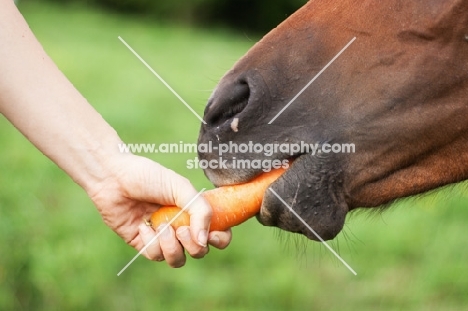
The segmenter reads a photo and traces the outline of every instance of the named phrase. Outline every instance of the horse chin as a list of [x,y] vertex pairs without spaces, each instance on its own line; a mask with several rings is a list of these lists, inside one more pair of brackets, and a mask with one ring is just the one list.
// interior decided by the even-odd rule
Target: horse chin
[[346,215],[349,209],[342,195],[341,171],[334,166],[334,158],[319,158],[308,155],[303,155],[296,159],[285,173],[270,186],[272,190],[265,193],[260,212],[257,216],[258,221],[266,226],[274,226],[290,232],[302,234],[313,240],[331,240],[342,230]]

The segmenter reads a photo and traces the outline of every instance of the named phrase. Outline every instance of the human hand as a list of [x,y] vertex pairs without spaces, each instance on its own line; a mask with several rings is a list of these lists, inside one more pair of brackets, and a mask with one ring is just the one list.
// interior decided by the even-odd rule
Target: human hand
[[[117,159],[113,159],[108,162],[108,177],[95,185],[88,193],[101,214],[105,223],[130,245],[139,251],[152,240],[163,226],[159,227],[156,231],[144,224],[144,219],[148,219],[151,214],[161,205],[173,205],[181,207],[185,207],[198,193],[187,179],[153,161],[146,158],[128,154],[126,155],[119,155]],[[186,260],[184,249],[194,258],[202,258],[207,254],[208,250],[207,242],[213,246],[222,249],[229,245],[231,238],[231,231],[208,233],[212,210],[202,196],[198,196],[196,200],[190,204],[187,210],[190,216],[190,227],[179,227],[176,233],[170,225],[142,254],[149,259],[159,261],[165,260],[172,267],[180,267],[184,265]]]
[[[13,1],[2,1],[0,13],[0,69],[0,113],[9,120],[40,150],[60,167],[78,184],[85,189],[99,210],[106,224],[138,251],[157,234],[152,229],[141,225],[146,218],[161,205],[176,205],[183,208],[197,193],[188,180],[148,159],[129,154],[117,154],[116,145],[122,141],[116,132],[74,87],[52,61],[35,37]],[[177,234],[170,228],[153,244],[143,253],[147,258],[158,260],[166,259],[170,266],[179,267],[185,263],[184,247],[191,256],[201,258],[208,252],[207,241],[215,247],[224,248],[230,243],[231,232],[212,232],[208,236],[211,208],[200,196],[187,210],[191,217],[191,228],[179,228]],[[28,85],[28,91],[24,92],[24,85]]]

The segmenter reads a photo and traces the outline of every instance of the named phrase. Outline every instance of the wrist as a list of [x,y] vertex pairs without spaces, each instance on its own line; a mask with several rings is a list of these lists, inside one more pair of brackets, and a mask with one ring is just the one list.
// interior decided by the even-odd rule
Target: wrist
[[115,139],[105,141],[97,144],[90,150],[82,150],[85,154],[80,155],[82,159],[86,159],[83,167],[84,169],[74,174],[70,174],[75,182],[83,188],[90,197],[97,193],[111,181],[118,179],[117,176],[121,170],[119,169],[120,165],[126,158],[133,157],[133,154],[121,153],[118,147],[122,142],[117,135]]

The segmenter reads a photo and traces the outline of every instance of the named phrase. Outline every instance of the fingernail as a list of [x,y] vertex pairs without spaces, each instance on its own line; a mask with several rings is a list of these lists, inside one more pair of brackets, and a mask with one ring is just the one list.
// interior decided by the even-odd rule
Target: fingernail
[[208,234],[207,230],[201,230],[198,235],[198,242],[200,246],[206,247],[207,245]]
[[158,227],[157,231],[159,235],[160,238],[166,238],[170,237],[170,228],[166,224],[162,224]]
[[179,240],[184,241],[189,241],[191,239],[190,230],[189,232],[189,227],[182,227],[178,229],[176,233]]
[[219,236],[215,234],[216,235],[212,235],[209,240],[210,244],[215,245],[217,245],[220,241],[220,240]]
[[144,224],[140,224],[138,228],[139,228],[139,230],[141,233],[146,235],[147,234],[151,232],[150,226],[149,228],[148,226]]

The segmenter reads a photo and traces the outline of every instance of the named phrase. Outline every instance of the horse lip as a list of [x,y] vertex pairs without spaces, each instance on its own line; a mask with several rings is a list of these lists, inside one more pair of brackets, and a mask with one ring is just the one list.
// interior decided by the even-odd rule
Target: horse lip
[[[267,173],[262,169],[251,169],[245,174],[241,174],[245,176],[239,179],[239,175],[236,175],[236,171],[240,171],[237,169],[229,170],[229,174],[223,174],[211,169],[205,169],[204,172],[207,178],[217,187],[228,186],[240,184],[247,183],[251,181],[262,173]],[[288,166],[283,168],[287,170],[291,167],[292,163],[301,156],[306,155],[305,153],[299,153],[295,154],[286,156],[288,157],[284,157],[273,159],[283,162],[284,160],[288,160]],[[277,180],[283,177],[281,176]]]

